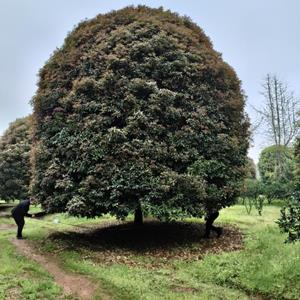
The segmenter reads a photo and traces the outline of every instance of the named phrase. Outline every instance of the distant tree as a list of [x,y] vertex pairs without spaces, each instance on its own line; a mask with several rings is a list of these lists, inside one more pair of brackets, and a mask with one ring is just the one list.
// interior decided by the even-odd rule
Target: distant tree
[[[291,148],[284,146],[278,146],[274,145],[265,148],[262,151],[259,158],[258,167],[261,179],[264,184],[271,184],[275,182],[289,182],[293,180],[294,164],[295,166],[294,159],[293,151]],[[281,165],[280,170],[277,162],[277,156],[280,152],[281,160]]]
[[252,179],[246,179],[245,182],[244,187],[245,187],[244,191],[242,195],[245,197],[251,197],[255,199],[261,194],[263,193],[263,186],[261,181],[260,180]]
[[245,178],[243,186],[241,190],[241,197],[248,213],[249,215],[250,213],[253,205],[254,206],[258,209],[258,204],[261,204],[259,200],[260,195],[262,195],[264,191],[262,182],[260,180],[249,178]]
[[263,185],[263,193],[266,197],[268,201],[269,204],[271,204],[273,200],[278,199],[282,199],[284,200],[289,198],[293,193],[294,187],[294,182],[292,181],[288,182],[272,181],[274,182],[267,183]]
[[[291,196],[293,189],[294,180],[293,182],[295,163],[294,159],[293,150],[289,147],[272,145],[274,146],[267,147],[262,151],[259,158],[258,167],[260,175],[261,180],[263,184],[264,190],[264,195],[267,197],[269,204],[275,199],[286,199]],[[280,170],[276,163],[278,154],[279,152],[282,160]]]
[[253,159],[248,157],[247,159],[246,166],[246,178],[256,179],[256,167],[255,163]]
[[5,200],[26,198],[28,196],[29,184],[31,175],[29,154],[31,148],[30,125],[30,117],[25,117],[17,120],[9,125],[9,127],[0,139],[0,198]]
[[263,89],[262,93],[265,98],[265,102],[263,108],[255,108],[261,119],[260,128],[262,128],[264,133],[271,141],[274,145],[275,155],[275,166],[279,175],[285,172],[284,167],[285,152],[281,150],[291,145],[295,138],[299,132],[299,117],[297,113],[299,106],[299,100],[293,94],[293,92],[289,91],[287,85],[282,82],[276,75],[267,74],[263,84]]
[[35,148],[34,155],[34,169],[32,191],[47,210],[53,212],[66,211],[74,215],[93,217],[109,212],[121,219],[134,212],[136,223],[142,223],[143,214],[150,214],[161,219],[171,219],[186,216],[200,216],[213,207],[217,209],[233,204],[238,193],[244,175],[249,133],[249,123],[244,111],[245,103],[239,80],[233,69],[224,62],[219,53],[213,50],[211,42],[196,24],[171,12],[140,6],[136,8],[131,7],[103,15],[82,23],[68,35],[62,48],[56,51],[40,72],[38,92],[33,100]]
[[245,206],[248,214],[250,214],[254,203],[253,198],[254,197],[256,197],[255,192],[259,182],[256,178],[256,167],[254,162],[253,159],[252,159],[248,157],[246,163],[245,168],[246,174],[240,194],[240,198],[242,199],[242,202]]

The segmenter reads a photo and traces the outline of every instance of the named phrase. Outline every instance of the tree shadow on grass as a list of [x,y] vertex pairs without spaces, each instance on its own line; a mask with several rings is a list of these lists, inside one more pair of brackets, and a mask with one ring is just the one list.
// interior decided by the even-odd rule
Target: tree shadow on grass
[[91,229],[78,231],[58,232],[50,234],[47,238],[54,242],[57,247],[66,250],[74,250],[81,252],[89,253],[93,260],[97,260],[106,263],[123,263],[132,265],[137,256],[146,256],[157,261],[162,260],[176,259],[187,260],[201,259],[204,254],[208,252],[213,253],[238,250],[242,248],[243,241],[243,237],[240,231],[235,227],[224,225],[224,235],[217,239],[213,233],[210,239],[203,239],[205,227],[203,223],[181,222],[173,222],[169,223],[154,221],[147,221],[143,226],[137,227],[130,223],[112,225],[108,226],[104,224],[100,227]]
[[75,232],[56,232],[51,235],[52,239],[68,242],[70,241],[96,249],[107,248],[117,248],[138,251],[161,248],[172,248],[180,246],[185,246],[203,241],[202,237],[204,233],[204,224],[177,222],[168,223],[155,221],[148,221],[142,226],[135,226],[131,223],[120,224],[97,228],[90,230]]

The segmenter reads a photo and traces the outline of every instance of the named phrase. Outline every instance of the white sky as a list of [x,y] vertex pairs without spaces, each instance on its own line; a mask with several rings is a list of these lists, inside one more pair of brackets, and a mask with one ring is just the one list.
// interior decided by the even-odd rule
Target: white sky
[[[54,49],[61,46],[66,35],[81,20],[94,17],[99,13],[104,13],[130,5],[144,4],[153,7],[162,6],[180,14],[188,16],[201,27],[211,39],[215,49],[223,54],[223,59],[233,66],[242,82],[244,91],[248,97],[247,110],[252,120],[254,116],[249,104],[259,106],[262,101],[260,93],[262,80],[267,73],[274,73],[289,84],[290,89],[300,96],[299,74],[300,70],[300,0],[228,0],[140,1],[113,0],[115,1],[82,0],[0,0],[0,135],[5,130],[10,122],[31,112],[30,100],[36,91],[37,73],[52,53]],[[260,149],[268,145],[268,141],[257,133],[253,142],[254,146],[249,150],[249,156],[257,161]]]

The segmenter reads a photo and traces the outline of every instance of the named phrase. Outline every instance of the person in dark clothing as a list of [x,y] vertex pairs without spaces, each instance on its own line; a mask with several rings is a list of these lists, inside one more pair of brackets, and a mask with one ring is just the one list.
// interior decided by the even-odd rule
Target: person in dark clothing
[[17,234],[17,238],[19,239],[23,239],[22,235],[22,231],[25,223],[24,217],[26,216],[29,217],[33,217],[34,215],[28,213],[30,205],[30,199],[28,199],[20,202],[17,206],[13,208],[11,212],[14,219],[18,227]]
[[220,237],[223,231],[221,227],[217,227],[213,226],[214,221],[218,218],[219,214],[220,213],[216,210],[211,210],[213,211],[208,212],[205,218],[206,224],[205,233],[204,237],[207,238],[211,237],[210,236],[210,232],[212,231],[216,232],[218,238],[219,237]]

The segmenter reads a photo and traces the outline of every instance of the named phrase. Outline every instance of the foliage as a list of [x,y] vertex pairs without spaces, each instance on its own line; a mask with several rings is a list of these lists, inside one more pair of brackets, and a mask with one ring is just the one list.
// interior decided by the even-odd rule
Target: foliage
[[299,241],[300,239],[300,201],[298,200],[292,199],[288,204],[281,209],[281,214],[280,218],[277,222],[282,231],[288,233],[287,243],[288,242],[292,242]]
[[248,214],[250,214],[253,206],[258,210],[260,216],[263,208],[264,199],[263,195],[264,187],[261,181],[256,179],[246,178],[242,189],[241,192],[241,198],[243,199],[243,203],[245,207]]
[[31,174],[30,167],[30,161],[29,157],[31,146],[30,126],[31,122],[30,117],[25,117],[17,120],[10,124],[9,128],[5,132],[0,141],[0,199],[10,200],[11,199],[23,199],[28,196],[29,184]]
[[281,215],[278,221],[279,226],[283,232],[289,233],[288,234],[287,242],[291,242],[300,241],[300,171],[300,138],[298,138],[295,145],[295,163],[294,192],[288,204],[284,206],[281,210]]
[[269,204],[275,199],[286,199],[290,197],[294,189],[294,176],[295,162],[293,153],[291,148],[284,146],[277,146],[273,145],[264,149],[260,155],[258,166],[261,179],[264,185],[264,195],[267,197]]
[[246,170],[246,178],[255,179],[256,179],[256,166],[254,160],[251,158],[247,157]]
[[263,193],[263,185],[261,181],[260,180],[252,179],[245,179],[243,188],[241,193],[241,197],[251,197],[256,199],[259,195]]
[[300,199],[300,139],[299,137],[296,141],[294,148],[294,159],[295,163],[294,174],[294,188],[295,192],[294,194],[295,198]]
[[235,201],[245,170],[245,163],[248,144],[248,120],[244,113],[244,96],[234,70],[223,61],[220,54],[213,50],[211,43],[200,28],[189,20],[167,11],[139,6],[135,8],[130,7],[83,22],[68,35],[62,48],[57,50],[40,72],[38,91],[33,100],[35,146],[33,156],[34,169],[32,190],[47,211],[67,211],[71,214],[92,217],[109,212],[121,219],[141,206],[143,212],[164,219],[172,219],[185,216],[198,216],[211,207],[220,208],[230,205]]
[[[261,179],[263,183],[267,184],[271,184],[275,182],[285,183],[289,182],[293,179],[294,163],[294,159],[292,149],[285,146],[277,146],[273,145],[266,148],[262,151],[259,158],[258,167]],[[278,158],[278,154],[282,159],[282,165],[279,165]]]
[[253,192],[256,193],[257,184],[260,182],[256,180],[256,167],[254,162],[252,158],[247,157],[246,166],[245,164],[246,175],[240,195],[242,199],[242,202],[245,207],[248,214],[250,214],[255,201],[253,199]]
[[288,199],[291,195],[294,189],[294,182],[292,181],[284,183],[278,181],[274,181],[274,182],[264,184],[263,188],[263,192],[267,199],[269,204],[275,199]]
[[259,215],[261,216],[262,214],[263,209],[265,200],[266,200],[265,196],[260,194],[255,200],[256,200],[255,202],[255,206],[257,210]]

